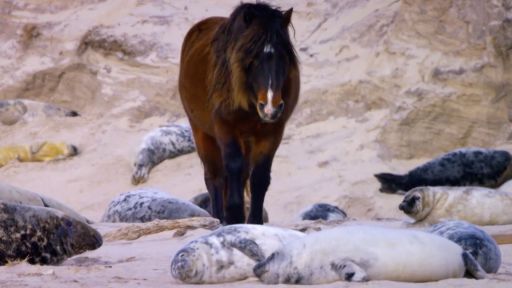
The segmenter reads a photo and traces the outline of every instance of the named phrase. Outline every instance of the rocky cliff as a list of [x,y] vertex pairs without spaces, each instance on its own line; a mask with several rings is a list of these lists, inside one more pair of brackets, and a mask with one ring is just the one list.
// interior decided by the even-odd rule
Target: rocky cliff
[[[340,117],[349,117],[365,123],[368,111],[385,110],[385,115],[378,125],[379,154],[383,159],[427,157],[461,146],[495,146],[511,140],[512,100],[512,58],[512,1],[449,0],[437,1],[405,0],[334,0],[297,2],[285,0],[272,2],[284,8],[294,6],[294,38],[301,61],[303,87],[300,102],[292,123],[298,127],[318,121]],[[238,1],[219,1],[207,8],[187,1],[59,1],[11,1],[0,2],[0,99],[25,98],[55,103],[90,115],[98,122],[122,118],[134,124],[155,116],[175,120],[183,116],[176,89],[180,45],[186,31],[195,22],[207,16],[226,15]]]

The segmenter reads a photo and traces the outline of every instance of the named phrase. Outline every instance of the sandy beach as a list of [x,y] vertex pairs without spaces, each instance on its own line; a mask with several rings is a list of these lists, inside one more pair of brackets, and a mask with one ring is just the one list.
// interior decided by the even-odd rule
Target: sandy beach
[[[502,61],[497,47],[501,38],[493,34],[511,13],[501,2],[451,1],[423,4],[413,1],[371,0],[346,0],[298,1],[269,1],[285,9],[293,6],[294,44],[301,62],[301,89],[300,102],[286,129],[284,138],[274,160],[271,184],[265,202],[271,225],[290,227],[297,223],[300,211],[311,204],[325,202],[337,205],[345,211],[354,223],[400,226],[409,219],[397,208],[403,196],[380,193],[378,183],[373,174],[381,172],[404,173],[422,163],[458,147],[475,146],[512,150],[511,126],[512,96],[510,64]],[[53,103],[79,112],[81,117],[28,117],[13,125],[0,125],[0,145],[27,144],[45,140],[64,141],[78,146],[80,155],[66,160],[42,163],[12,163],[0,168],[0,181],[57,199],[95,222],[93,226],[103,233],[117,229],[119,224],[98,223],[109,202],[118,194],[138,188],[130,183],[134,158],[145,134],[165,123],[187,123],[177,90],[180,46],[189,27],[204,17],[229,14],[239,1],[132,0],[80,1],[8,1],[0,4],[0,99],[22,98]],[[0,267],[0,287],[181,287],[170,275],[170,259],[178,249],[189,241],[210,231],[198,229],[176,237],[172,231],[145,236],[136,240],[105,241],[101,248],[78,255],[57,266],[32,266],[23,262]],[[191,153],[162,163],[151,171],[149,180],[139,187],[153,187],[185,200],[205,191],[202,166],[196,153]],[[418,284],[378,281],[363,283],[335,282],[324,287],[510,287],[512,283],[512,247],[501,245],[503,261],[499,272],[484,280],[454,279]],[[212,286],[260,286],[255,277],[245,281]],[[485,228],[512,234],[512,225]],[[36,32],[23,32],[27,24],[35,25]],[[483,25],[489,29],[476,30]]]

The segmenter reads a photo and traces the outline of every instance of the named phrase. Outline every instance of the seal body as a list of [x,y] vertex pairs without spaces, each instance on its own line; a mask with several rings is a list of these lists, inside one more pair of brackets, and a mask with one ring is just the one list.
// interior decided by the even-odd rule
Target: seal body
[[71,217],[83,222],[90,224],[93,222],[78,213],[71,208],[49,197],[38,194],[27,190],[0,182],[0,201],[7,203],[14,204],[19,204],[37,206],[52,208],[63,212]]
[[195,146],[192,135],[191,128],[187,126],[175,124],[171,124],[157,128],[146,135],[136,157],[134,164],[134,170],[132,176],[132,184],[136,185],[147,181],[151,169],[166,159],[171,159],[184,154],[190,153],[195,151]]
[[404,175],[385,173],[375,174],[375,176],[381,184],[380,191],[387,193],[396,193],[403,194],[413,188],[421,186],[479,186],[492,188],[496,188],[512,178],[512,156],[509,152],[502,150],[474,148],[467,148],[455,150],[430,161],[416,168]]
[[459,187],[441,186],[439,187],[418,187],[411,190],[405,195],[399,207],[404,213],[415,220],[415,224],[422,225],[429,225],[437,223],[442,220],[463,220],[478,225],[495,225],[512,224],[512,213],[510,213],[510,207],[512,207],[512,193],[483,187]]
[[255,264],[283,245],[304,237],[303,233],[293,230],[261,225],[241,224],[222,227],[211,233],[190,242],[177,252],[171,261],[171,273],[174,278],[183,282],[196,284],[232,282],[245,279],[254,275],[253,268]]
[[[286,244],[254,267],[254,273],[263,282],[267,284],[287,283],[292,284],[316,284],[329,283],[340,280],[353,281],[382,280],[414,282],[423,282],[462,277],[466,269],[466,262],[470,262],[472,270],[476,261],[458,245],[442,237],[421,231],[355,225],[353,226],[343,226],[310,234],[303,238]],[[482,277],[486,274],[480,269],[478,276]]]
[[73,117],[80,116],[78,112],[48,103],[41,102],[23,99],[15,99],[13,100],[0,100],[0,124],[9,125],[13,125],[21,121],[29,121],[42,116],[45,117]]
[[307,208],[302,212],[300,214],[300,219],[303,220],[342,220],[347,218],[347,214],[342,210],[338,207],[330,204],[324,203],[317,203]]
[[29,264],[57,264],[61,262],[65,259],[74,255],[99,248],[102,244],[102,237],[97,231],[84,222],[75,219],[57,210],[50,208],[0,202],[0,265],[4,265],[10,262],[27,260]]
[[143,188],[124,193],[112,200],[102,218],[102,222],[127,222],[136,223],[147,222],[159,219],[165,219],[169,220],[176,219],[181,219],[191,217],[210,217],[208,212],[187,201],[181,200],[173,197],[168,194],[158,190],[149,188]]
[[470,253],[480,265],[487,273],[495,273],[498,271],[501,264],[501,252],[495,240],[485,231],[474,225],[464,221],[444,221],[434,225],[428,229],[428,232],[444,237],[456,243],[466,251]]
[[13,160],[17,160],[21,162],[42,162],[55,160],[59,160],[78,155],[78,149],[75,145],[71,145],[61,142],[53,142],[46,141],[28,145],[17,145],[0,147],[0,168]]

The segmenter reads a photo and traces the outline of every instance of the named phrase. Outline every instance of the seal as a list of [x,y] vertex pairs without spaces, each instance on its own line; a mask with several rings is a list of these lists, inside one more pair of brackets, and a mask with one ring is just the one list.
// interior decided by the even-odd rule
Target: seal
[[502,150],[474,148],[465,148],[452,151],[415,168],[404,175],[393,174],[389,173],[380,173],[374,175],[381,184],[380,191],[386,193],[394,193],[403,194],[413,188],[421,186],[479,186],[491,188],[496,188],[512,178],[512,156],[509,152]]
[[184,154],[190,153],[195,151],[195,145],[193,140],[191,128],[189,126],[174,124],[168,124],[152,131],[145,136],[137,154],[134,164],[134,170],[132,176],[132,184],[137,185],[146,182],[149,176],[151,169],[160,163],[165,160],[174,158]]
[[498,271],[501,264],[501,252],[499,247],[495,240],[485,231],[474,225],[464,221],[444,221],[434,225],[428,229],[428,232],[444,237],[456,243],[473,256],[473,257],[487,273],[495,273]]
[[71,208],[49,197],[38,194],[27,190],[0,182],[0,201],[7,203],[14,204],[19,204],[37,206],[51,208],[58,210],[66,214],[75,219],[89,224],[93,223],[92,221],[81,215],[75,211]]
[[6,125],[13,125],[21,121],[30,121],[41,116],[48,117],[75,117],[80,116],[78,112],[52,104],[24,99],[15,99],[13,100],[0,100],[0,123]]
[[[210,197],[208,192],[206,192],[197,195],[190,200],[192,203],[207,211],[211,214],[211,202]],[[267,210],[263,208],[263,220],[264,224],[269,222],[269,218]],[[245,193],[244,196],[245,197],[244,203],[245,203],[249,206],[250,206],[250,196],[249,199]],[[248,210],[249,212],[250,208],[251,207],[246,207],[246,215],[248,215]]]
[[157,219],[166,220],[180,219],[192,217],[210,217],[210,214],[206,211],[189,202],[175,198],[164,192],[150,188],[143,188],[121,194],[110,202],[107,209],[102,218],[101,222],[121,222],[138,223],[149,222]]
[[253,276],[253,268],[255,264],[283,245],[304,237],[303,233],[293,230],[264,225],[242,224],[221,227],[209,234],[188,243],[175,254],[171,261],[171,275],[179,281],[192,284],[223,283],[241,280]]
[[417,221],[413,224],[420,225],[431,225],[439,222],[442,220],[463,220],[478,225],[493,225],[512,224],[512,215],[509,211],[512,204],[512,193],[483,187],[462,187],[441,186],[437,187],[418,187],[409,191],[404,197],[398,208],[410,217]]
[[303,220],[343,220],[347,218],[347,214],[342,210],[339,207],[325,203],[317,203],[307,208],[302,212],[300,214],[300,219]]
[[53,142],[46,141],[28,145],[17,145],[0,147],[0,167],[5,165],[14,160],[17,160],[21,162],[43,162],[55,160],[60,160],[75,156],[79,153],[78,149],[75,145],[71,145],[61,142]]
[[84,222],[75,219],[57,210],[50,208],[0,202],[0,265],[4,265],[10,262],[27,260],[29,264],[51,265],[58,264],[67,258],[84,252],[88,250],[93,250],[99,248],[102,244],[102,237],[97,231]]
[[358,282],[372,280],[383,280],[413,282],[437,281],[442,279],[463,277],[466,270],[476,278],[484,278],[486,274],[471,255],[463,250],[460,246],[444,238],[430,233],[409,229],[395,229],[380,227],[354,225],[339,227],[309,234],[302,238],[284,245],[254,267],[254,273],[264,284],[276,284],[280,283],[295,284],[320,284],[329,283],[341,280]]

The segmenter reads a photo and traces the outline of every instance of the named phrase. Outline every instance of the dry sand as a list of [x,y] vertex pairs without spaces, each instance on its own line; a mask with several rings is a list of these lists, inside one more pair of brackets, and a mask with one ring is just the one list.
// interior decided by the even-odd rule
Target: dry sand
[[[0,181],[46,195],[63,202],[94,221],[98,221],[110,200],[120,193],[135,189],[131,184],[132,163],[141,140],[148,131],[170,121],[186,121],[176,93],[177,66],[182,38],[190,25],[201,18],[212,15],[226,15],[238,1],[114,1],[76,1],[76,5],[62,8],[51,0],[43,13],[36,1],[12,2],[14,8],[5,6],[6,23],[40,23],[43,30],[43,44],[36,42],[25,52],[17,41],[4,41],[1,63],[3,98],[16,94],[17,85],[38,71],[54,67],[59,71],[66,71],[61,82],[50,90],[52,70],[42,77],[42,92],[32,87],[27,89],[36,100],[52,101],[80,111],[82,118],[51,118],[27,121],[10,126],[0,126],[0,145],[26,144],[41,140],[67,141],[77,145],[83,153],[72,159],[47,163],[12,163],[0,169]],[[351,70],[350,76],[336,74],[343,61],[330,69],[326,58],[307,58],[306,53],[320,54],[335,49],[331,44],[310,47],[308,52],[301,52],[303,81],[300,107],[288,126],[274,162],[271,185],[265,203],[271,225],[290,226],[304,207],[320,201],[337,204],[353,219],[395,224],[406,218],[396,209],[402,197],[378,193],[378,184],[372,175],[382,171],[403,172],[429,159],[416,157],[410,160],[382,160],[379,155],[378,135],[390,111],[379,106],[363,113],[355,106],[355,114],[347,113],[350,109],[320,117],[324,110],[308,93],[345,83],[365,71]],[[209,231],[200,229],[179,237],[173,237],[173,232],[165,232],[143,237],[137,240],[107,242],[100,248],[75,257],[60,266],[33,266],[23,263],[0,267],[0,287],[172,287],[180,285],[170,275],[170,257],[185,243]],[[156,187],[184,200],[206,191],[202,178],[202,169],[198,156],[194,153],[162,163],[151,172],[149,180],[143,187]],[[79,57],[74,54],[81,37],[94,25],[108,25],[118,35],[122,35],[155,52],[140,55],[130,59],[89,50]],[[337,282],[325,287],[512,287],[512,245],[502,245],[503,263],[498,273],[485,280],[453,279],[432,283],[417,284],[376,281],[360,284]],[[323,43],[318,35],[334,33],[320,23],[330,20],[327,12],[334,1],[308,2],[281,1],[279,5],[284,8],[294,5],[297,49],[308,43]],[[372,10],[385,12],[398,1],[360,1],[368,3],[346,15],[347,27],[359,21]],[[260,286],[255,278],[240,282],[215,286]],[[104,232],[113,229],[116,225],[97,223],[95,227]],[[52,31],[53,43],[45,37],[44,31]],[[12,36],[5,34],[6,39],[14,38],[16,29],[11,27]],[[84,63],[84,67],[68,66],[75,62]],[[357,6],[357,1],[346,1],[348,6]],[[512,233],[512,226],[499,228]],[[150,15],[149,22],[140,22]]]

